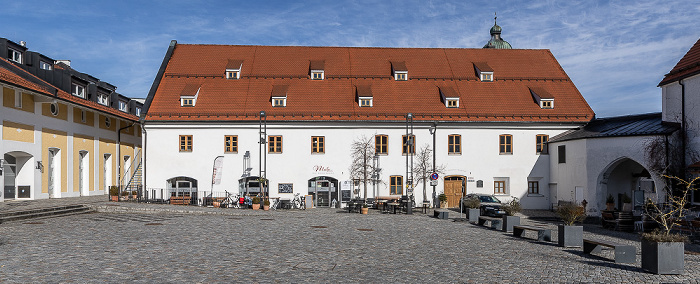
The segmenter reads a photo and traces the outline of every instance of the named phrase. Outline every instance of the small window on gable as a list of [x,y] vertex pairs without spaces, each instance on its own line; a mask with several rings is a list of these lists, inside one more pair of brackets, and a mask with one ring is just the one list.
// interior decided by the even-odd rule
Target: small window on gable
[[485,62],[475,62],[473,63],[475,70],[475,72],[480,81],[485,82],[489,82],[494,81],[494,70]]
[[81,122],[86,123],[87,119],[87,114],[85,110],[81,110]]
[[22,54],[20,51],[10,48],[8,48],[8,57],[10,60],[21,64],[22,62]]
[[72,83],[71,87],[71,91],[72,95],[82,98],[85,98],[85,86],[76,83]]
[[448,99],[447,102],[447,107],[450,108],[458,108],[459,106],[459,99]]
[[243,61],[241,60],[233,59],[229,59],[226,67],[225,74],[226,79],[240,79],[240,73],[242,66]]
[[553,109],[554,107],[554,96],[544,89],[540,87],[532,87],[530,88],[529,88],[532,96],[534,100],[539,106],[542,109]]
[[309,66],[310,78],[313,80],[324,80],[325,74],[324,73],[325,62],[321,60],[314,60],[310,61]]
[[359,107],[372,107],[373,105],[373,98],[371,90],[371,86],[367,85],[362,85],[364,86],[356,86],[356,93]]
[[19,90],[15,90],[15,108],[22,108],[22,94]]
[[392,73],[396,81],[404,81],[408,80],[408,71],[407,69],[404,61],[393,61],[391,62],[392,68]]
[[288,86],[286,85],[274,85],[272,91],[271,100],[273,108],[274,107],[286,107],[286,105]]
[[200,89],[200,86],[197,84],[187,84],[183,89],[183,90],[180,95],[181,108],[182,107],[194,107],[196,104]]
[[44,61],[40,61],[40,69],[47,70],[52,70],[52,64],[49,63]]

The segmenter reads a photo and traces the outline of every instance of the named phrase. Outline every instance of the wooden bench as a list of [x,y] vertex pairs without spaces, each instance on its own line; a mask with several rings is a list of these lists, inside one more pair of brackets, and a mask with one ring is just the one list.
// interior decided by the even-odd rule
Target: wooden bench
[[436,209],[435,211],[434,209],[434,217],[440,219],[448,219],[449,217],[449,210],[440,209]]
[[516,237],[523,237],[523,234],[525,230],[535,231],[538,233],[537,238],[538,241],[551,241],[551,230],[546,228],[531,226],[520,225],[517,225],[513,226],[513,236]]
[[169,201],[171,205],[189,205],[191,201],[191,197],[187,196],[174,196],[170,197]]
[[602,251],[602,247],[609,247],[614,249],[614,261],[617,263],[636,263],[636,248],[631,245],[625,245],[609,242],[597,241],[589,239],[583,239],[583,252],[587,254],[598,253]]
[[498,230],[502,230],[502,218],[489,217],[485,216],[479,216],[479,218],[478,225],[485,226],[485,222],[490,222],[490,228]]

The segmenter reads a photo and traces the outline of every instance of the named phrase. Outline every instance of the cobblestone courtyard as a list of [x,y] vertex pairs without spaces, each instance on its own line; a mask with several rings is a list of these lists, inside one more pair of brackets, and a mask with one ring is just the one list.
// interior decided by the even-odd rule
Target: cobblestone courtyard
[[[626,283],[649,282],[700,282],[700,255],[686,254],[684,276],[662,276],[645,273],[640,268],[640,255],[636,264],[616,264],[610,260],[612,252],[603,252],[602,257],[582,255],[581,249],[564,249],[553,244],[513,238],[510,234],[483,228],[468,223],[434,219],[422,214],[407,215],[379,214],[376,210],[369,215],[343,213],[335,209],[287,210],[270,212],[246,210],[219,209],[227,214],[139,213],[97,213],[0,224],[0,282],[6,283],[159,282],[201,283],[222,282],[300,283],[309,282],[409,282],[413,283],[510,282],[587,282]],[[636,245],[638,255],[640,248],[635,235],[624,233],[600,235],[588,228],[583,236],[612,240]],[[163,208],[176,208],[170,205],[148,205]]]

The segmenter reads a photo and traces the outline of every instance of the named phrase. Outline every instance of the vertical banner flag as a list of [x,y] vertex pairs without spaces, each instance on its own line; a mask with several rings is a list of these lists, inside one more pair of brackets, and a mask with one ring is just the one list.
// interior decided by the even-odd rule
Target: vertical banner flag
[[222,173],[223,160],[224,156],[219,156],[215,158],[213,169],[212,184],[220,185]]

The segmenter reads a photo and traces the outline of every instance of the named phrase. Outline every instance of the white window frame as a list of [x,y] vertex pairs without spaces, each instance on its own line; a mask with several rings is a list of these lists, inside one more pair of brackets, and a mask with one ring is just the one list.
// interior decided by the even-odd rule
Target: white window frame
[[15,108],[22,108],[22,94],[19,90],[15,90],[15,102],[14,104]]
[[[325,78],[324,70],[311,70],[311,79],[314,80],[324,80]],[[318,78],[314,75],[321,75]]]
[[553,109],[554,107],[554,100],[552,99],[541,99],[540,102],[540,107],[543,109]]
[[493,72],[480,72],[480,80],[483,82],[490,82],[494,81],[493,74]]
[[240,79],[240,68],[238,69],[226,69],[225,73],[226,79]]
[[407,81],[408,79],[408,72],[406,71],[395,71],[394,74],[394,79],[397,81]]
[[[287,98],[285,97],[272,97],[271,100],[272,106],[275,107],[286,107],[286,102]],[[281,104],[277,104],[277,102],[281,102]]]
[[136,107],[135,110],[135,112],[136,116],[140,116],[141,110],[141,108],[140,107]]
[[128,110],[128,103],[124,101],[120,100],[119,99],[119,104],[118,106],[120,111],[125,112],[129,111]]
[[109,103],[109,96],[105,94],[102,93],[98,93],[97,96],[97,101],[99,104],[107,106]]
[[[447,98],[445,101],[445,107],[448,108],[459,108],[459,98]],[[449,103],[451,102],[455,102],[457,104],[454,106],[450,106]]]
[[76,83],[72,83],[71,86],[71,94],[78,97],[83,98],[85,98],[85,86]]
[[40,60],[40,69],[45,70],[52,70],[52,64],[49,63],[42,60]]
[[10,60],[14,62],[22,64],[22,54],[21,52],[17,50],[12,48],[8,48],[10,54],[9,59]]
[[[359,97],[358,99],[358,103],[360,107],[373,107],[373,97]],[[369,105],[363,105],[363,101],[369,101]]]
[[196,103],[196,97],[194,96],[182,96],[180,97],[181,107],[194,107]]

